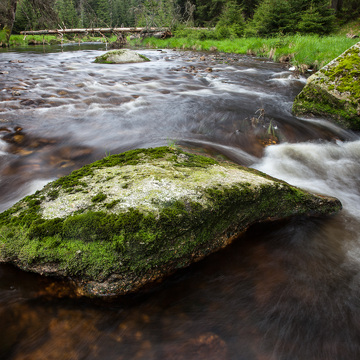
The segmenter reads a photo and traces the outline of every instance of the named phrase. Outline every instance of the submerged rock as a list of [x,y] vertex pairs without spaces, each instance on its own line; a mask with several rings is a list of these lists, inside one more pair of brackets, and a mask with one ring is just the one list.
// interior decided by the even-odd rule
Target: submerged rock
[[95,63],[112,64],[133,63],[137,63],[150,61],[148,58],[134,51],[126,49],[122,49],[118,50],[113,50],[106,53],[100,56],[96,57],[95,62]]
[[88,296],[117,295],[135,291],[145,285],[168,275],[229,244],[251,224],[261,221],[277,219],[297,215],[316,215],[333,214],[341,209],[341,203],[337,199],[311,194],[255,170],[166,147],[151,149],[141,149],[110,156],[82,168],[45,186],[42,190],[23,199],[0,215],[0,261],[14,264],[22,269],[42,274],[71,278],[78,290],[78,294]]
[[321,69],[309,78],[302,92],[295,98],[293,106],[293,112],[297,115],[330,117],[340,124],[352,130],[360,130],[360,41]]

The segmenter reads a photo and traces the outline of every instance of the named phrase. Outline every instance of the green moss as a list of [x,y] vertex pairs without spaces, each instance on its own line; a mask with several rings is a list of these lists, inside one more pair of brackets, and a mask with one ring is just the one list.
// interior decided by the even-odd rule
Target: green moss
[[[117,215],[100,212],[88,212],[63,219],[41,220],[35,221],[25,233],[14,228],[5,227],[5,235],[2,240],[4,245],[0,251],[2,258],[18,256],[20,260],[32,263],[48,261],[56,262],[69,275],[78,275],[100,279],[107,276],[113,271],[129,268],[138,274],[143,274],[150,268],[162,266],[171,260],[181,258],[188,259],[189,255],[200,250],[206,244],[210,253],[212,246],[210,240],[234,223],[240,228],[274,211],[279,212],[286,216],[291,214],[293,205],[304,198],[303,192],[292,188],[285,188],[280,191],[286,194],[287,202],[279,202],[279,189],[275,189],[271,186],[263,186],[257,195],[251,190],[250,186],[236,187],[225,189],[210,189],[206,192],[212,206],[207,208],[198,203],[189,203],[175,202],[164,208],[156,218],[153,214],[143,214],[134,209]],[[105,256],[113,261],[104,264],[103,254],[106,248],[110,253]],[[75,251],[81,251],[81,256],[76,257]],[[77,269],[72,265],[75,261],[79,263]],[[93,243],[89,248],[83,244]]]
[[150,59],[145,56],[141,54],[138,55],[142,58],[142,59],[146,61],[150,61]]
[[59,194],[59,190],[58,189],[54,189],[50,191],[49,191],[47,195],[48,195],[49,199],[50,200],[54,200],[58,198]]
[[[103,281],[113,273],[124,274],[129,280],[126,286],[130,286],[136,279],[144,277],[151,271],[161,273],[190,264],[193,258],[199,258],[221,247],[227,239],[242,231],[253,222],[267,219],[270,213],[277,217],[284,217],[292,215],[323,211],[316,208],[312,196],[281,182],[276,185],[272,182],[256,187],[248,181],[231,186],[215,185],[202,193],[201,202],[186,200],[169,201],[155,213],[130,208],[121,212],[113,213],[109,210],[119,203],[119,198],[104,205],[104,211],[87,211],[63,218],[45,219],[41,217],[40,199],[42,192],[30,196],[0,215],[0,257],[9,261],[16,261],[17,265],[26,269],[32,266],[50,264],[61,270],[64,275],[99,281]],[[164,147],[155,149],[141,149],[107,157],[54,182],[51,187],[60,191],[62,187],[77,186],[83,177],[100,168],[148,163],[160,158],[174,166],[180,165],[186,168],[204,168],[220,163],[206,157],[185,153],[180,150]],[[324,213],[338,209],[333,203],[328,209],[324,205]],[[105,200],[104,193],[94,196],[96,202]],[[260,174],[255,169],[251,171]]]
[[121,201],[119,200],[115,200],[111,201],[112,202],[106,204],[105,206],[107,209],[111,209],[117,204]]
[[91,201],[95,203],[101,202],[105,200],[107,197],[107,195],[103,193],[100,193],[98,194],[93,197],[92,197]]
[[360,113],[358,112],[360,95],[360,49],[354,46],[337,59],[336,65],[323,68],[319,73],[320,77],[316,78],[306,85],[302,92],[296,97],[293,106],[293,112],[299,115],[304,114],[321,115],[319,116],[331,117],[344,126],[356,130],[360,130]]
[[339,62],[337,66],[331,68],[325,72],[329,79],[336,84],[335,89],[341,93],[346,92],[350,93],[350,99],[355,100],[359,103],[360,95],[360,49],[355,47],[354,47],[345,52],[343,59],[342,57]]
[[309,83],[295,99],[293,105],[293,110],[294,114],[299,115],[303,114],[316,116],[331,117],[342,126],[356,130],[360,130],[360,116],[357,111],[357,104],[342,99],[332,95],[331,93],[321,87],[319,87],[315,84]]

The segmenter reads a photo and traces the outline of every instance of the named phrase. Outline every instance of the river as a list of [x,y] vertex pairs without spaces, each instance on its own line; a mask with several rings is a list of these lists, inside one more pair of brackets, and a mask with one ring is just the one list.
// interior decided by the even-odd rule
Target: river
[[0,264],[0,358],[12,360],[72,359],[121,359],[313,360],[352,360],[360,357],[360,134],[344,130],[323,119],[308,120],[291,116],[293,98],[301,91],[307,79],[289,70],[287,66],[256,58],[227,54],[145,49],[140,52],[152,60],[147,63],[119,65],[94,64],[94,58],[104,52],[103,46],[89,44],[79,48],[74,45],[26,49],[2,50],[0,56],[0,211],[4,211],[18,200],[52,180],[97,159],[131,149],[175,144],[195,151],[255,168],[307,190],[338,197],[345,207],[338,215],[328,218],[299,218],[254,226],[229,247],[176,274],[148,292],[111,301],[91,301],[73,298],[71,289],[57,280],[23,272],[9,265]]

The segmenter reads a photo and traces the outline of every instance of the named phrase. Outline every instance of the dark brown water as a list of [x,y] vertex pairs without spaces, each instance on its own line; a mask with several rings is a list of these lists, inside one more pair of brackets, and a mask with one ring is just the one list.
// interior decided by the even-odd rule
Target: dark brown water
[[20,198],[53,179],[96,159],[133,148],[157,146],[175,143],[254,167],[306,189],[339,197],[345,209],[334,218],[300,219],[255,226],[231,246],[178,273],[148,293],[107,301],[94,302],[75,299],[66,284],[19,271],[11,266],[0,265],[0,359],[177,359],[311,360],[326,359],[351,360],[360,358],[360,135],[343,130],[322,119],[309,121],[291,116],[292,100],[306,82],[281,65],[258,59],[217,54],[205,54],[206,61],[200,59],[202,54],[172,51],[145,50],[140,52],[152,59],[150,63],[111,66],[94,64],[93,59],[103,51],[94,49],[76,51],[75,47],[67,47],[64,52],[18,51],[0,53],[0,211],[5,210]]

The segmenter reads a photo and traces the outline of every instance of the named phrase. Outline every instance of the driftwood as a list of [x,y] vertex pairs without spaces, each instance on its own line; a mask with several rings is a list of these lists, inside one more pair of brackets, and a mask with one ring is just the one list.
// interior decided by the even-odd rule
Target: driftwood
[[27,31],[21,31],[21,35],[42,35],[55,34],[53,35],[62,34],[76,34],[99,33],[149,33],[162,32],[160,31],[166,32],[167,28],[143,27],[130,27],[128,28],[90,28],[82,29],[84,28],[66,29],[45,30]]

